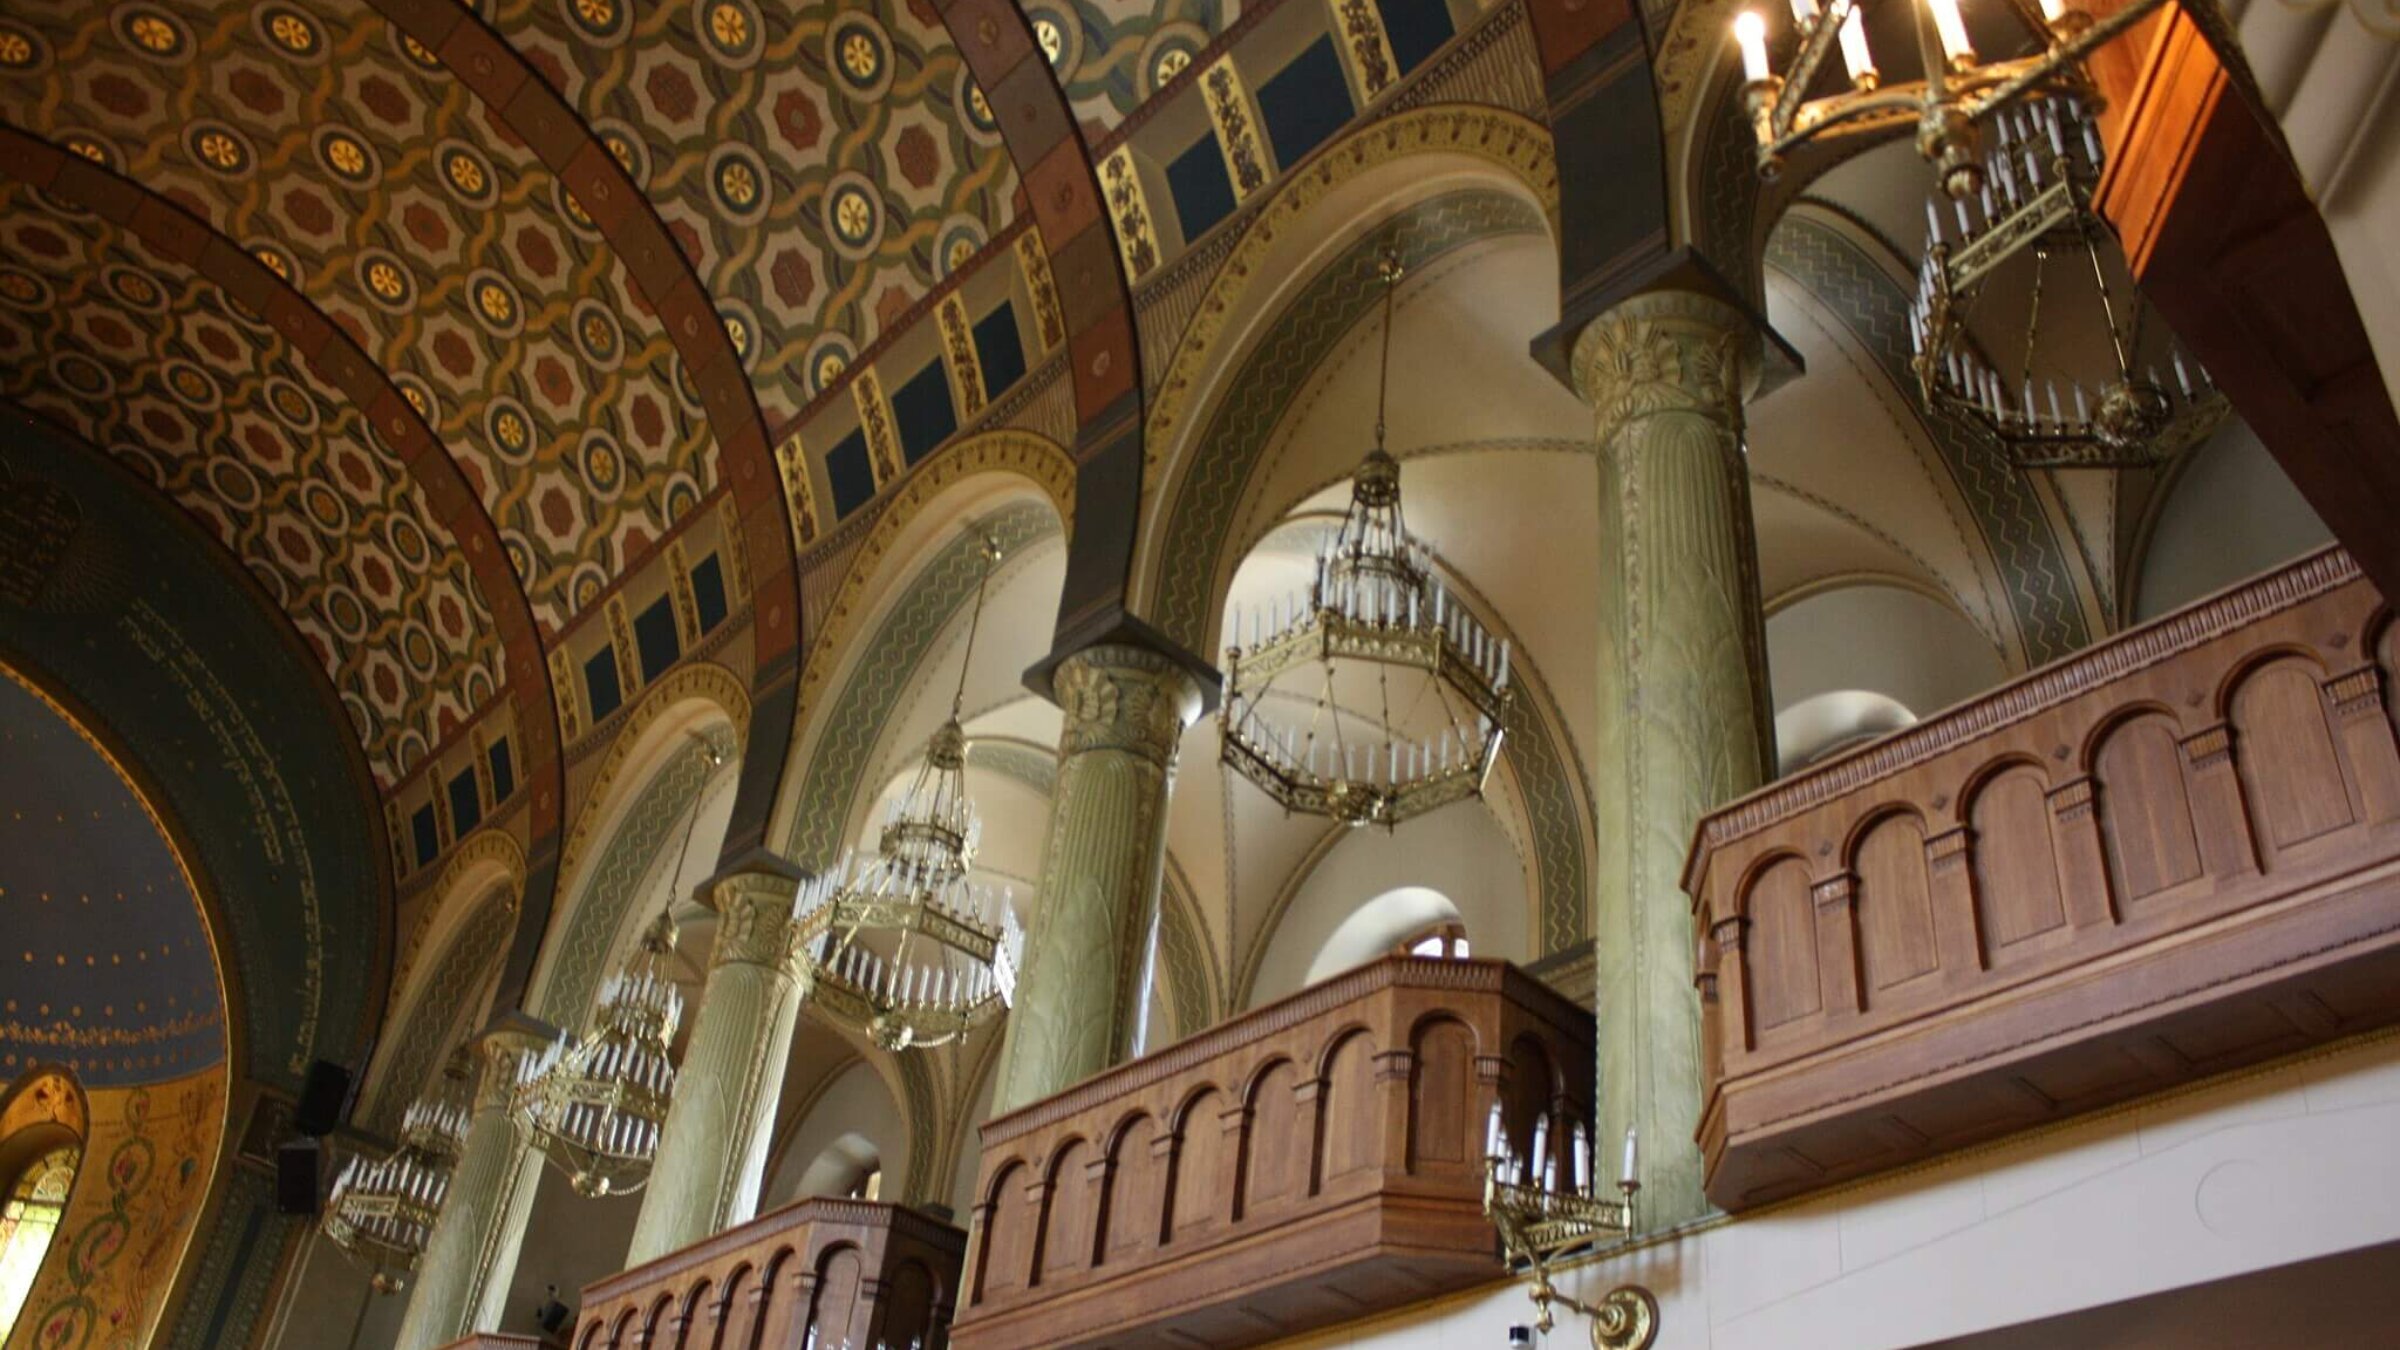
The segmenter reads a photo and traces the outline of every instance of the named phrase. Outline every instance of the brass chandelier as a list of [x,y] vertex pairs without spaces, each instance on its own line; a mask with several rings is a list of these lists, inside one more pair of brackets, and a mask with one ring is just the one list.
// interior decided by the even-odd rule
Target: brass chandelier
[[1001,556],[997,544],[986,538],[981,546],[982,570],[950,715],[936,732],[906,791],[887,808],[873,855],[846,854],[839,865],[803,883],[795,903],[794,938],[802,992],[822,1012],[865,1033],[879,1046],[890,1050],[941,1045],[999,1014],[1011,1001],[1024,941],[1009,890],[969,882],[982,830],[965,781],[966,741],[962,723],[964,690],[991,572]]
[[[1934,167],[1942,190],[1955,201],[1972,197],[1985,186],[1986,172],[1980,128],[1996,111],[2031,94],[2079,92],[2086,83],[2081,66],[2090,53],[2159,9],[2168,0],[2133,0],[2098,21],[2058,0],[2004,0],[2003,7],[2021,31],[2028,54],[1988,60],[1976,50],[1957,0],[1910,0],[1922,78],[1888,83],[1869,44],[1863,18],[1864,0],[1790,0],[1798,42],[1786,75],[1773,73],[1766,47],[1766,18],[1754,9],[1737,14],[1733,30],[1744,63],[1743,97],[1753,125],[1761,175],[1774,178],[1789,155],[1803,147],[1845,138],[1886,134],[1913,126],[1917,150]],[[1815,93],[1837,47],[1846,76],[1846,87]]]
[[676,1079],[668,1051],[682,1013],[682,993],[666,971],[677,933],[673,919],[663,911],[644,933],[634,957],[606,983],[593,1029],[570,1049],[561,1042],[547,1048],[513,1098],[512,1112],[535,1146],[569,1177],[577,1194],[591,1197],[633,1193],[646,1183]]
[[1229,614],[1225,701],[1219,713],[1221,760],[1289,811],[1387,827],[1481,793],[1501,750],[1510,690],[1510,642],[1494,637],[1445,587],[1403,517],[1399,467],[1385,446],[1393,294],[1403,272],[1396,252],[1387,250],[1381,261],[1384,325],[1374,444],[1353,477],[1351,502],[1331,540],[1318,551],[1306,590]]
[[379,1293],[395,1293],[405,1286],[399,1275],[411,1269],[424,1250],[446,1194],[468,1125],[469,1107],[464,1070],[455,1064],[446,1067],[441,1081],[431,1093],[411,1103],[404,1114],[400,1147],[383,1158],[351,1156],[336,1176],[320,1226],[330,1241],[372,1269],[371,1286]]
[[[683,875],[703,798],[696,791],[666,900],[624,967],[606,981],[592,1030],[571,1047],[555,1042],[536,1059],[511,1100],[512,1115],[542,1153],[568,1176],[580,1196],[631,1194],[646,1184],[677,1079],[669,1051],[683,1012],[683,994],[668,970],[679,932],[671,913],[675,882]],[[705,753],[712,770],[723,762],[713,745]]]
[[[2212,425],[2224,405],[2195,361],[2188,360],[2162,325],[2151,324],[2110,229],[2092,204],[2102,162],[2101,138],[2080,97],[2044,98],[1994,115],[1997,138],[1986,158],[1982,186],[1968,200],[1928,201],[1928,242],[1910,312],[1912,367],[1924,405],[1973,423],[2019,468],[2126,468],[2156,466]],[[1987,312],[1980,328],[2022,331],[2006,373],[1978,347],[1970,328],[1980,301]],[[2022,301],[2022,318],[1988,312]],[[2064,295],[2045,295],[2053,280]]]

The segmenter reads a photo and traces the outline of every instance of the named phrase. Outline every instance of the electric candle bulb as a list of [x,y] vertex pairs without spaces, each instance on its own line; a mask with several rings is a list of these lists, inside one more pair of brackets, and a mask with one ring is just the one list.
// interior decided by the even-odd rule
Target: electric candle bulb
[[1765,45],[1765,24],[1762,16],[1755,11],[1744,10],[1734,20],[1734,34],[1741,49],[1746,80],[1755,83],[1769,78],[1769,68]]
[[1636,1129],[1630,1126],[1625,1134],[1623,1153],[1621,1182],[1626,1185],[1632,1185],[1638,1183],[1638,1146]]
[[1940,41],[1946,54],[1954,64],[1972,63],[1975,53],[1956,0],[1925,0],[1935,24]]
[[2066,11],[2063,0],[2041,0],[2041,8],[2046,20],[2055,25],[2064,15]]
[[1854,85],[1864,86],[1874,83],[1877,77],[1877,70],[1868,47],[1861,13],[1855,3],[1845,16],[1838,34],[1840,48],[1847,71]]

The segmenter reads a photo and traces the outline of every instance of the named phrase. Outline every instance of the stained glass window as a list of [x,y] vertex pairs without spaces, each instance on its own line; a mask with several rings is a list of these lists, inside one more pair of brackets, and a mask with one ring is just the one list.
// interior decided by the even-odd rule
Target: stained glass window
[[22,1173],[0,1206],[0,1343],[8,1339],[35,1280],[52,1237],[59,1225],[80,1157],[80,1148],[68,1144],[39,1157]]

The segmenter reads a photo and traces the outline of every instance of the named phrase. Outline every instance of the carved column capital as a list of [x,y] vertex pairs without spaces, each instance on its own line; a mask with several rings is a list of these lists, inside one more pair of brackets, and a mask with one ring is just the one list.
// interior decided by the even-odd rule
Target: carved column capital
[[797,885],[792,879],[759,872],[743,872],[723,878],[707,891],[709,905],[721,916],[711,955],[711,968],[733,963],[781,967],[789,954],[790,922]]
[[507,1110],[516,1088],[528,1074],[533,1061],[552,1043],[540,1027],[512,1021],[487,1030],[473,1042],[478,1071],[472,1107],[475,1113]]
[[1598,436],[1604,447],[1631,422],[1662,414],[1679,413],[1705,417],[1738,439],[1741,403],[1757,383],[1762,338],[1748,317],[1729,304],[1695,292],[1659,289],[1630,298],[1593,321],[1576,337],[1571,360],[1575,389],[1596,411]]
[[1182,732],[1200,716],[1204,692],[1185,667],[1159,654],[1132,646],[1098,645],[1062,660],[1054,677],[1054,692],[1065,716],[1061,754],[1069,756],[1095,750],[1126,750],[1164,767],[1171,767]]

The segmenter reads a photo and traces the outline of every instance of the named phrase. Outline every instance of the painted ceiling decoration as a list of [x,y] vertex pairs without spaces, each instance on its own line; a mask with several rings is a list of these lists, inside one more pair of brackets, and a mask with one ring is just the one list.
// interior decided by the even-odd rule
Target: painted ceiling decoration
[[[366,720],[357,725],[380,784],[394,783],[503,684],[533,697],[527,760],[538,770],[554,764],[558,740],[543,734],[551,688],[523,596],[506,569],[489,518],[466,503],[458,465],[433,451],[426,425],[342,327],[304,300],[267,263],[116,172],[0,124],[0,179],[30,203],[9,225],[23,247],[67,279],[64,289],[27,267],[16,269],[23,314],[49,312],[49,327],[13,327],[17,383],[54,412],[117,444],[141,444],[154,477],[179,478],[160,467],[198,435],[252,470],[258,501],[291,505],[313,532],[286,518],[250,559],[284,573],[276,592],[332,670],[354,721],[380,709],[413,709],[421,724],[388,733]],[[389,620],[389,613],[360,613],[371,598],[401,598],[409,560],[420,573],[454,568],[474,581],[426,591],[424,613],[388,639],[399,652],[375,651],[342,630]],[[353,606],[328,588],[317,633],[302,618],[327,570],[355,561]],[[405,473],[423,504],[412,516],[390,516],[399,489],[383,487]],[[319,431],[317,452],[275,436],[300,425]],[[178,312],[178,330],[144,339],[160,312]],[[54,335],[80,345],[54,356],[33,342]],[[325,430],[348,433],[348,455],[323,446]],[[115,401],[144,414],[137,425],[101,409]],[[471,653],[443,665],[441,638]],[[85,413],[60,400],[59,389],[75,389]],[[437,553],[436,523],[455,540]],[[149,405],[126,394],[151,388]],[[172,299],[195,283],[199,298]],[[234,421],[259,403],[258,420]],[[498,634],[495,653],[477,634]]]
[[215,958],[193,881],[152,808],[83,727],[14,672],[0,666],[0,755],[10,767],[0,778],[0,911],[6,931],[6,1000],[0,1003],[0,1078],[14,1077],[36,1063],[64,1064],[88,1090],[125,1087],[179,1078],[224,1060],[227,1027]]
[[695,389],[679,374],[654,309],[631,294],[631,279],[526,143],[495,124],[472,90],[423,61],[382,17],[357,6],[138,4],[112,8],[67,3],[19,10],[57,56],[7,80],[4,113],[21,127],[166,194],[254,253],[361,343],[454,456],[501,537],[543,628],[553,633],[718,482],[718,450]]
[[220,288],[154,253],[130,232],[21,186],[0,187],[0,250],[15,261],[0,268],[0,393],[57,418],[93,444],[106,446],[214,531],[280,603],[327,667],[381,780],[395,781],[497,692],[502,663],[490,608],[450,528],[432,517],[407,468],[368,432],[358,406],[302,359],[281,333],[234,306]]
[[978,253],[1006,223],[1018,179],[986,101],[932,8],[889,1],[835,6],[724,0],[651,6],[608,0],[565,5],[521,0],[500,6],[497,25],[578,112],[654,201],[716,306],[771,426],[783,427],[927,292]]
[[1071,108],[1089,143],[1095,144],[1193,64],[1241,13],[1273,8],[1273,3],[1243,5],[1237,0],[1035,0],[1025,5],[1036,40],[1064,87]]

